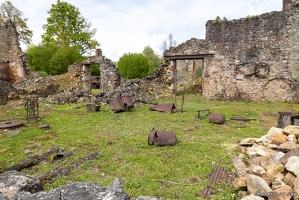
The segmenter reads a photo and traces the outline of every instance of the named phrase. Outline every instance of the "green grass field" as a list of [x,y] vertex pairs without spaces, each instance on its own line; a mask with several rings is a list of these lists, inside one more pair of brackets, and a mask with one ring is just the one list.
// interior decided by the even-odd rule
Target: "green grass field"
[[[91,113],[86,111],[86,103],[65,105],[56,105],[40,103],[39,112],[41,119],[37,121],[24,122],[25,126],[21,130],[18,135],[11,137],[12,130],[0,130],[0,171],[34,155],[44,153],[55,147],[65,148],[65,151],[73,151],[74,155],[68,158],[60,167],[66,166],[78,159],[95,152],[102,152],[102,156],[97,159],[83,164],[76,168],[72,169],[68,175],[57,179],[53,183],[45,185],[45,189],[49,190],[65,184],[76,182],[91,182],[100,184],[106,187],[117,177],[122,179],[125,183],[124,190],[134,199],[140,196],[155,196],[167,199],[203,199],[202,192],[208,186],[209,174],[215,166],[220,166],[231,172],[233,166],[231,158],[239,153],[236,147],[237,141],[250,137],[260,137],[266,134],[271,127],[277,125],[278,111],[287,111],[298,112],[298,104],[293,103],[260,101],[250,102],[229,102],[214,100],[203,100],[200,95],[193,95],[189,94],[185,96],[184,112],[170,113],[163,113],[149,110],[149,105],[136,103],[134,108],[129,112],[115,113],[107,106],[102,106],[100,112]],[[170,131],[176,133],[178,143],[174,146],[148,146],[148,137],[153,127],[159,130]],[[9,119],[18,120],[23,120],[26,115],[25,109],[18,105],[18,100],[0,107],[0,121],[5,121]],[[235,192],[230,181],[225,180],[212,186],[213,192],[209,199],[231,199]],[[224,114],[228,121],[223,125],[210,124],[207,117],[201,120],[195,117],[200,109],[210,109],[211,112]],[[50,170],[58,164],[49,160],[24,171],[26,173],[37,177]],[[241,116],[252,120],[246,123],[238,122],[233,122],[229,119],[234,116]],[[42,124],[50,124],[51,128],[47,130],[43,130],[38,127]],[[158,103],[173,103],[170,99],[158,100]],[[181,100],[178,96],[176,108],[181,109]],[[32,154],[26,155],[24,150],[31,150]]]

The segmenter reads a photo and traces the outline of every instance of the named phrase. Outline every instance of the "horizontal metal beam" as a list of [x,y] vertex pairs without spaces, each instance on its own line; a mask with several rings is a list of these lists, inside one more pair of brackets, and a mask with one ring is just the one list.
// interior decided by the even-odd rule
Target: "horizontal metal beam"
[[215,54],[200,54],[196,55],[178,55],[168,56],[164,56],[164,59],[167,60],[184,60],[199,59],[203,59],[207,57],[211,57]]

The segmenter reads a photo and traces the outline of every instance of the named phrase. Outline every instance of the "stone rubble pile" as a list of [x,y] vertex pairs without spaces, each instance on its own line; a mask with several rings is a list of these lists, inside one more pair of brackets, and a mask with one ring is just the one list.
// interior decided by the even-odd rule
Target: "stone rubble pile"
[[[21,172],[17,171],[8,171],[0,174],[0,199],[7,200],[13,200],[18,199],[27,200],[46,199],[77,200],[87,199],[89,200],[93,199],[110,200],[129,200],[130,196],[123,190],[124,183],[121,179],[117,178],[113,180],[107,188],[98,184],[83,182],[76,182],[68,185],[64,185],[52,190],[48,191],[43,191],[43,187],[41,183],[36,179]],[[137,200],[163,200],[163,198],[146,196],[142,197],[142,196],[135,199]]]
[[278,200],[287,199],[285,200],[295,199],[299,199],[299,126],[289,125],[283,129],[272,127],[268,132],[268,133],[260,138],[248,138],[239,142],[238,147],[241,150],[241,154],[232,158],[235,169],[238,176],[233,183],[234,187],[238,190],[239,196],[244,200],[256,200],[261,199]]

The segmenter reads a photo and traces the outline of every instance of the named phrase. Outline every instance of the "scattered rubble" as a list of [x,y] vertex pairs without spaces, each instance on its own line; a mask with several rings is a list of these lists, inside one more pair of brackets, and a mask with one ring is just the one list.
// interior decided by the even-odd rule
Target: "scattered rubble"
[[[289,125],[283,129],[274,127],[269,130],[268,133],[260,138],[248,138],[239,142],[238,147],[241,151],[240,155],[232,158],[235,171],[238,176],[233,183],[234,187],[239,190],[239,196],[243,197],[241,200],[262,199],[299,199],[299,180],[298,176],[299,174],[299,146],[298,141],[299,131],[299,127],[294,125]],[[247,196],[244,197],[244,192]]]

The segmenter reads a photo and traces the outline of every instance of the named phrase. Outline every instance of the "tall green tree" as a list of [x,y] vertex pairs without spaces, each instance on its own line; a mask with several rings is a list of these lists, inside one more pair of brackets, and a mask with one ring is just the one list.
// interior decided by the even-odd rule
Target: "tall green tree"
[[15,25],[18,33],[19,33],[19,40],[27,45],[29,45],[31,41],[32,35],[33,37],[33,32],[28,28],[27,24],[28,18],[26,18],[24,17],[24,13],[15,7],[13,5],[10,1],[6,1],[0,5],[0,13],[1,17],[7,18],[11,20]]
[[152,70],[155,70],[161,67],[161,63],[163,62],[163,58],[161,58],[156,54],[155,53],[151,47],[150,46],[146,46],[143,51],[142,54],[149,60],[149,64],[152,66]]
[[122,77],[129,79],[141,78],[145,77],[150,74],[151,70],[151,66],[149,63],[148,59],[143,55],[139,53],[127,53],[129,54],[124,54],[119,60],[117,64],[117,68],[120,73],[121,73]]
[[47,73],[47,74],[56,75],[62,74],[67,72],[68,68],[68,66],[76,62],[80,62],[84,60],[84,58],[80,53],[77,48],[68,46],[57,46],[52,43],[46,43],[35,46],[29,46],[26,52],[27,57],[29,61],[28,65],[32,71],[43,71]]
[[99,44],[95,39],[91,39],[95,36],[96,29],[91,29],[91,23],[87,22],[85,18],[81,14],[78,8],[66,2],[58,0],[56,4],[52,4],[51,10],[47,12],[50,16],[47,19],[47,23],[42,26],[45,32],[42,36],[42,43],[53,43],[60,46],[69,46],[76,47],[82,55],[83,54],[90,53],[91,50],[96,48]]
[[163,43],[162,44],[162,50],[163,52],[171,47],[175,47],[177,44],[176,39],[175,41],[171,32],[168,36],[168,38],[164,39]]

